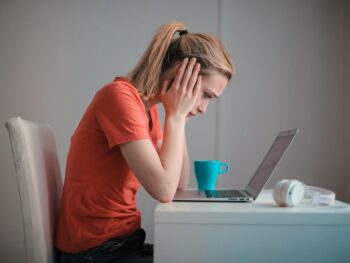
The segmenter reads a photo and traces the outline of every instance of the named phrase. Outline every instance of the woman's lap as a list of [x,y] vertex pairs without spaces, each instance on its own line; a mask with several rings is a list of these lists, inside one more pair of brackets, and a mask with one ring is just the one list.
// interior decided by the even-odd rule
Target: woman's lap
[[99,246],[80,253],[76,253],[72,254],[63,252],[60,252],[60,263],[82,263],[86,262],[105,263],[113,262],[128,263],[149,263],[153,262],[153,245],[144,243],[145,237],[145,233],[142,228],[131,235],[127,237],[123,238],[117,238],[109,240]]

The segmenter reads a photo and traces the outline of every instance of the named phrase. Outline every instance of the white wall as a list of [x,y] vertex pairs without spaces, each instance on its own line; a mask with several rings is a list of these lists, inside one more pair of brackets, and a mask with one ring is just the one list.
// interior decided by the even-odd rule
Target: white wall
[[345,16],[345,46],[344,50],[345,54],[345,86],[344,86],[346,94],[345,99],[346,121],[345,119],[346,127],[345,133],[346,135],[346,143],[345,141],[346,149],[346,160],[345,158],[346,167],[345,178],[347,178],[347,183],[345,191],[347,195],[347,201],[350,202],[350,1],[345,1],[346,7],[344,10]]
[[[125,75],[136,63],[158,27],[165,22],[177,19],[185,22],[191,32],[198,31],[207,31],[216,34],[218,27],[218,1],[183,0],[179,1],[168,1],[156,0],[144,2],[134,1],[119,2],[115,1],[21,1],[0,1],[0,30],[1,34],[0,49],[1,60],[0,69],[0,119],[1,123],[0,134],[1,146],[0,153],[1,184],[0,198],[1,208],[0,241],[0,258],[7,258],[9,262],[22,262],[24,256],[23,231],[20,218],[19,196],[17,190],[10,145],[4,123],[10,117],[19,115],[30,120],[50,123],[55,131],[62,171],[65,171],[65,160],[71,135],[92,97],[99,88],[113,79],[115,75]],[[211,124],[215,116],[213,110],[208,112],[208,118],[196,120],[188,128],[188,133],[192,140],[189,144],[196,156],[213,158],[214,138],[214,128]],[[138,201],[143,213],[142,223],[148,234],[147,241],[153,242],[153,210],[156,203],[142,190],[138,196]],[[200,125],[207,142],[204,146],[201,137],[194,136]]]
[[232,161],[233,170],[232,181],[227,177],[221,182],[245,186],[279,131],[292,128],[300,128],[300,132],[286,154],[285,159],[281,162],[268,186],[272,187],[276,181],[282,178],[295,178],[307,183],[329,188],[337,192],[339,198],[344,198],[344,83],[343,77],[344,19],[342,1],[282,1],[278,0],[266,1],[224,1],[222,19],[222,35],[237,62],[237,75],[221,100],[220,109],[220,158]]
[[[19,196],[17,190],[10,146],[4,124],[8,118],[18,115],[31,120],[50,123],[54,128],[63,172],[70,136],[95,92],[116,75],[123,75],[133,67],[144,50],[158,26],[173,19],[184,20],[190,32],[203,31],[221,35],[237,63],[237,75],[221,98],[210,107],[207,116],[195,118],[187,127],[188,143],[191,159],[207,159],[218,158],[231,162],[232,174],[220,180],[219,185],[228,187],[245,185],[278,132],[283,129],[299,127],[301,131],[269,185],[281,178],[296,178],[311,184],[327,187],[336,191],[339,198],[344,199],[347,191],[345,181],[345,163],[349,176],[350,162],[345,162],[345,150],[350,157],[349,138],[345,149],[345,130],[350,134],[350,81],[347,77],[347,98],[345,94],[344,49],[350,57],[349,45],[344,47],[345,18],[343,1],[257,1],[209,1],[193,0],[170,1],[154,0],[145,2],[135,1],[79,1],[9,0],[0,2],[0,127],[0,187],[1,221],[0,228],[0,257],[8,262],[22,262],[24,257],[23,231],[20,218]],[[137,197],[143,214],[143,225],[148,234],[148,241],[153,242],[153,209],[156,203],[142,190]],[[347,39],[349,39],[349,4],[347,4]],[[196,186],[193,174],[189,186]],[[346,109],[348,113],[347,127],[344,122]]]

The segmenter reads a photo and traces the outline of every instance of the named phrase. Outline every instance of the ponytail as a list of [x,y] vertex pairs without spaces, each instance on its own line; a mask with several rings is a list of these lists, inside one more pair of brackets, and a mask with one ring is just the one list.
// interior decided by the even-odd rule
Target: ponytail
[[[225,75],[229,81],[235,72],[235,68],[233,62],[229,53],[224,46],[221,40],[215,36],[208,33],[188,33],[185,26],[182,22],[174,21],[161,26],[136,66],[128,75],[128,77],[137,89],[140,96],[146,100],[151,99],[159,93],[161,77],[164,72],[171,68],[186,57],[195,57],[201,65],[200,75],[210,75],[213,71]],[[178,31],[180,36],[176,38],[173,37]]]
[[182,22],[174,21],[161,26],[151,41],[151,42],[138,63],[134,69],[128,74],[128,77],[133,83],[136,86],[140,96],[145,99],[149,99],[153,97],[158,93],[159,89],[162,70],[162,65],[165,55],[172,40],[176,32],[186,30],[185,26]]

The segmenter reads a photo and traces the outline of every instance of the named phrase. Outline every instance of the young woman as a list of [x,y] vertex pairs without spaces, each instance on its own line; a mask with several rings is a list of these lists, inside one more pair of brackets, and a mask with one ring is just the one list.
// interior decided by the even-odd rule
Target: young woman
[[[152,197],[161,202],[171,202],[177,189],[187,187],[190,172],[185,133],[186,121],[196,115],[205,113],[209,102],[220,96],[234,72],[234,67],[229,54],[219,39],[209,34],[201,33],[188,33],[184,24],[180,22],[171,22],[160,27],[138,64],[126,77],[118,77],[98,91],[86,111],[72,137],[68,155],[64,186],[57,228],[55,245],[60,252],[60,262],[152,262],[152,247],[144,245],[145,233],[140,224],[140,213],[136,205],[136,194],[141,184]],[[164,131],[163,133],[157,109],[160,102],[165,110]]]

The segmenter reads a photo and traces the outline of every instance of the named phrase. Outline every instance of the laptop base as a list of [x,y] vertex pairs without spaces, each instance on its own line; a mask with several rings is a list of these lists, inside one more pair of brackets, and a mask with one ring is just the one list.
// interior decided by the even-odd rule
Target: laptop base
[[[173,201],[186,202],[241,202],[239,203],[246,202],[251,202],[255,199],[254,198],[245,194],[242,194],[242,196],[232,197],[208,197],[208,195],[204,192],[206,191],[200,191],[192,189],[188,190],[188,189],[184,190],[181,190],[177,191],[177,192],[173,200]],[[233,189],[218,189],[216,191],[230,191]],[[241,190],[236,190],[241,192],[243,191]]]

